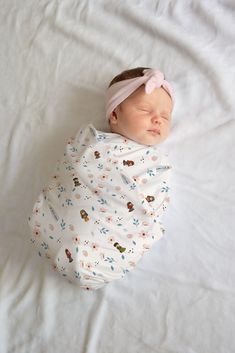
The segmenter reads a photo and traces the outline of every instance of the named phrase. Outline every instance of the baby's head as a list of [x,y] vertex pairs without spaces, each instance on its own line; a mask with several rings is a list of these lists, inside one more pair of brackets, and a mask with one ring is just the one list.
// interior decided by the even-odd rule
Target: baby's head
[[174,101],[172,89],[169,83],[164,80],[164,75],[158,70],[156,70],[141,67],[125,71],[113,78],[107,91],[106,102],[106,117],[108,118],[111,132],[120,134],[141,144],[150,145],[155,145],[160,143],[166,139],[170,131],[171,117]]

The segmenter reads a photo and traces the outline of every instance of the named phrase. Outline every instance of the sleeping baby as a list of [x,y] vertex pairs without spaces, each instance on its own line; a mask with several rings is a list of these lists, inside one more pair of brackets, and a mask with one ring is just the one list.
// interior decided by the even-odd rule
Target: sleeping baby
[[29,220],[32,235],[31,240],[37,247],[39,255],[50,260],[53,268],[70,282],[79,284],[82,289],[95,290],[116,279],[122,278],[135,267],[145,252],[165,234],[160,219],[169,202],[168,191],[171,168],[166,155],[160,152],[158,145],[166,139],[169,134],[174,100],[171,86],[161,71],[141,67],[122,72],[111,81],[106,96],[106,117],[109,122],[110,132],[99,131],[91,124],[82,127],[67,143],[64,154],[58,161],[53,175],[38,197]]

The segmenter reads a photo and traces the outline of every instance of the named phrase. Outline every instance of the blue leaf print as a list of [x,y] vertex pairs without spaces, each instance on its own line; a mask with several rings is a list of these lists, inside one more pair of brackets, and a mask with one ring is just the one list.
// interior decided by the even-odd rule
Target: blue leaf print
[[60,225],[63,230],[65,229],[66,224],[62,218]]
[[101,170],[103,169],[103,164],[100,164],[100,162],[97,166],[98,169]]
[[161,192],[168,192],[169,191],[169,187],[167,186],[163,187],[162,186]]
[[75,276],[75,277],[79,279],[81,276],[80,276],[79,272],[75,271],[74,270]]
[[155,176],[155,174],[152,169],[147,169],[147,174],[150,176]]
[[70,171],[75,169],[74,168],[74,167],[70,165],[65,168],[65,169]]
[[58,191],[62,193],[63,192],[66,190],[63,186],[60,186],[56,189],[58,189]]
[[40,245],[46,250],[49,248],[49,247],[47,243],[44,242]]
[[102,205],[107,204],[107,201],[105,199],[101,198],[101,199],[96,200],[102,204]]
[[111,264],[111,269],[114,270],[114,268]]
[[128,186],[130,186],[130,190],[134,190],[136,188],[136,184],[134,183],[133,183]]
[[100,141],[101,140],[105,140],[106,139],[106,135],[104,134],[98,134],[97,136],[97,140]]
[[139,225],[139,220],[134,218],[133,220],[133,224],[137,226]]
[[106,234],[110,231],[104,227],[100,229],[100,233],[102,234]]
[[73,146],[74,147],[70,146],[72,147],[68,149],[72,152],[77,152],[78,150]]
[[107,262],[112,263],[116,261],[111,257],[107,257],[103,260],[105,261],[109,261]]
[[124,261],[125,257],[123,254],[121,257]]
[[72,199],[66,199],[65,201],[69,207],[69,205],[73,206],[73,204],[71,200]]

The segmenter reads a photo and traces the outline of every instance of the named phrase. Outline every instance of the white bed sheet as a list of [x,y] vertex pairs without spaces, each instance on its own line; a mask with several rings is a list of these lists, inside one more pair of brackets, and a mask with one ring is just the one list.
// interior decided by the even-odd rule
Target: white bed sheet
[[[15,0],[2,0],[0,6],[0,71],[1,83],[0,106],[0,178],[1,182],[0,283],[0,353],[52,352],[121,353],[233,353],[235,349],[235,268],[234,264],[235,244],[235,185],[235,143],[234,100],[235,64],[235,1],[196,1],[142,0],[126,1],[26,0],[22,2]],[[161,147],[168,151],[173,167],[171,203],[164,220],[166,235],[144,257],[135,270],[124,278],[94,292],[85,292],[61,279],[39,257],[29,241],[30,236],[27,220],[38,193],[51,174],[68,138],[74,135],[82,123],[90,120],[98,129],[108,129],[104,117],[104,91],[110,79],[122,70],[137,66],[147,66],[161,69],[174,87],[176,99],[171,136]]]

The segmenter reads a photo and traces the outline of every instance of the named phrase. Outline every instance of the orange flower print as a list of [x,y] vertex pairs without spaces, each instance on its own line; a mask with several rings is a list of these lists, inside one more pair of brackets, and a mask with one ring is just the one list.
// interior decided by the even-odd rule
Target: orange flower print
[[147,244],[143,244],[143,248],[146,250],[150,249],[150,246]]
[[52,232],[54,230],[54,226],[51,224],[49,224],[49,228]]
[[150,224],[148,222],[144,221],[142,223],[143,226],[148,226]]
[[103,213],[107,212],[107,209],[103,207],[102,207],[99,209],[101,213],[102,211]]
[[76,244],[80,244],[80,237],[77,235],[76,235],[72,237],[72,239],[75,245]]
[[133,176],[132,178],[135,182],[140,183],[141,183],[141,178],[138,176]]
[[40,209],[36,207],[33,211],[33,214],[37,214],[36,215],[40,214]]
[[135,267],[136,265],[136,263],[132,261],[129,261],[129,265],[132,267]]
[[69,228],[71,231],[74,231],[74,226],[75,225],[71,224],[70,223]]
[[144,231],[142,231],[139,233],[139,237],[144,238],[150,237],[149,236],[148,232]]
[[114,236],[110,236],[108,239],[109,242],[112,243],[116,240],[115,239]]
[[52,269],[55,271],[59,268],[57,266],[54,262],[52,265]]
[[154,155],[154,156],[151,157],[152,161],[156,161],[158,158],[158,157]]
[[33,233],[36,238],[39,238],[41,236],[41,232],[39,227],[35,227],[33,230]]
[[98,178],[102,180],[105,180],[109,177],[105,174],[101,174]]
[[88,255],[88,252],[85,250],[82,251],[82,252],[85,257],[89,256]]
[[97,243],[93,243],[92,242],[91,247],[93,250],[98,250],[99,246]]
[[90,262],[86,264],[86,268],[90,270],[92,268],[92,264]]
[[100,190],[96,188],[97,189],[93,189],[93,193],[99,196],[101,192]]
[[111,216],[107,216],[109,217],[106,217],[106,221],[109,223],[111,223],[113,220]]

